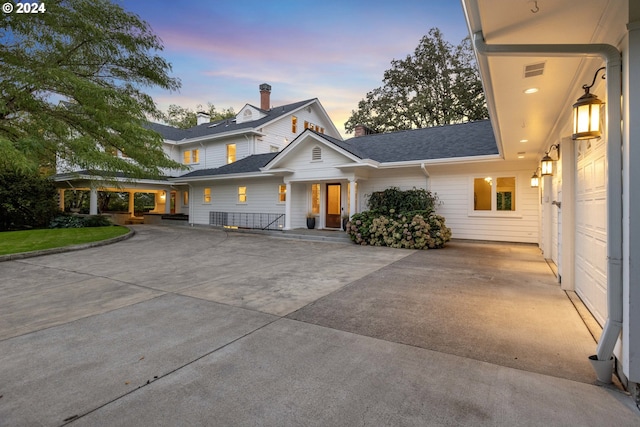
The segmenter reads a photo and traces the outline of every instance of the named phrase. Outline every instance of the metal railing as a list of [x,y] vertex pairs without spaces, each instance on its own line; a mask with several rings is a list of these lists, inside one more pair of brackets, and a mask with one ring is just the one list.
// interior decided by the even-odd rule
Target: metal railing
[[285,214],[267,213],[255,213],[233,212],[217,212],[211,211],[209,214],[209,225],[227,227],[232,227],[267,230],[283,230],[285,225]]

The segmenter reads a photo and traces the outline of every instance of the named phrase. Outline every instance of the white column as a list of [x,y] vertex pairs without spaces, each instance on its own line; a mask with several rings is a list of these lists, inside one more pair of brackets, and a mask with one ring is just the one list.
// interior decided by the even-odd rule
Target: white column
[[284,230],[291,230],[291,219],[292,193],[291,188],[292,186],[290,182],[286,182],[286,186],[285,209],[285,223]]
[[350,198],[349,205],[350,207],[349,218],[358,212],[356,202],[357,204],[357,193],[356,195],[357,187],[357,182],[354,178],[353,180],[349,180],[349,190]]
[[65,189],[58,189],[59,201],[59,209],[62,211],[64,211],[65,207]]
[[163,190],[165,191],[165,214],[170,214],[170,203],[171,191],[172,190],[168,189]]
[[96,188],[91,188],[90,191],[90,212],[89,210],[90,215],[97,215],[98,211],[98,205],[97,207],[98,197],[98,193]]
[[544,258],[549,260],[551,257],[551,249],[552,236],[551,215],[552,217],[551,208],[556,209],[556,207],[551,204],[552,188],[552,182],[553,176],[547,175],[542,177],[542,212],[543,218],[542,225],[543,229],[542,240],[542,246]]
[[562,175],[562,206],[559,213],[561,216],[561,252],[560,256],[561,262],[561,269],[560,273],[562,278],[561,287],[564,290],[575,290],[575,196],[576,192],[575,183],[575,171],[576,167],[575,150],[575,142],[569,138],[564,138],[561,143]]
[[130,216],[134,216],[135,214],[135,192],[131,191],[127,194],[129,194],[129,198],[128,209]]

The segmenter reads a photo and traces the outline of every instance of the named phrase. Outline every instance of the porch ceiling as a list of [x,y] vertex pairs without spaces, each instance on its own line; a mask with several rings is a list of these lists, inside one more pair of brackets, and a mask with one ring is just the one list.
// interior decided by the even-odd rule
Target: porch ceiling
[[[490,109],[491,118],[505,160],[518,160],[519,155],[524,155],[523,161],[537,162],[549,145],[558,142],[561,137],[570,136],[571,105],[584,93],[581,87],[585,83],[590,84],[596,69],[603,65],[603,61],[597,58],[508,56],[478,57]],[[538,1],[518,0],[462,0],[471,34],[481,31],[487,44],[578,44],[605,43],[617,46],[625,33],[627,2],[623,0],[585,0],[578,3],[572,0]],[[525,67],[538,64],[543,67],[543,74],[531,77],[525,77]],[[596,85],[591,91],[606,100],[605,85]],[[537,88],[538,92],[531,94],[523,93],[527,88]]]

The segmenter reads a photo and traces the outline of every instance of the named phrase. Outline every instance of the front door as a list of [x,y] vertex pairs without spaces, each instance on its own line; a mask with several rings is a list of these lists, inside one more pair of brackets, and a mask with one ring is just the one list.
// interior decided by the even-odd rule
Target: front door
[[341,228],[341,184],[337,184],[327,184],[327,202],[326,219],[325,223],[327,228]]

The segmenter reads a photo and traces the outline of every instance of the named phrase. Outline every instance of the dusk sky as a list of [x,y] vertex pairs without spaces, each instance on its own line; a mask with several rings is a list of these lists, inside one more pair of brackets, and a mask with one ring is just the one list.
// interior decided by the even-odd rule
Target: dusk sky
[[172,75],[181,79],[182,87],[177,93],[155,90],[148,91],[163,111],[172,103],[195,109],[197,105],[211,102],[219,109],[233,107],[236,112],[247,103],[259,106],[259,85],[266,82],[272,86],[271,103],[276,106],[311,98],[318,98],[344,137],[344,123],[367,92],[382,85],[383,72],[390,68],[390,60],[403,58],[413,52],[422,36],[435,26],[441,30],[446,40],[456,45],[468,35],[460,2],[456,0],[329,0],[219,1],[185,0],[179,1],[157,0],[117,0],[126,9],[135,13],[148,22],[164,43],[165,49],[161,54],[173,65]]

